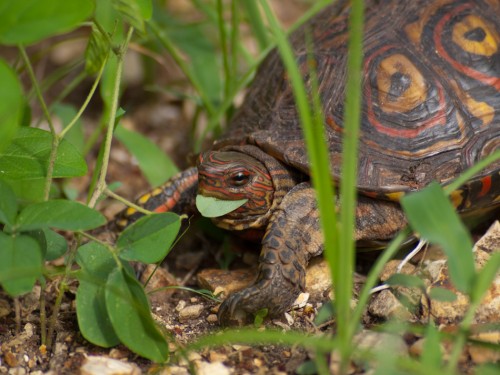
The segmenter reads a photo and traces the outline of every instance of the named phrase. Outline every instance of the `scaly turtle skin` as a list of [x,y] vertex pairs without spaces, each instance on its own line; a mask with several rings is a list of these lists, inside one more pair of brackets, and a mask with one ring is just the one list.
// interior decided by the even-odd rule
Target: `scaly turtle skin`
[[[500,0],[416,0],[371,0],[366,2],[365,18],[363,100],[358,173],[358,198],[355,239],[364,246],[388,240],[407,223],[397,202],[406,192],[418,190],[435,180],[444,185],[481,159],[500,148]],[[200,155],[197,166],[179,174],[165,185],[140,199],[146,208],[158,211],[195,212],[194,193],[229,200],[248,198],[248,202],[231,213],[213,220],[219,227],[240,233],[262,233],[262,246],[257,279],[252,286],[229,296],[220,307],[219,320],[224,323],[229,321],[237,308],[252,313],[267,307],[273,316],[285,311],[304,287],[305,268],[310,258],[322,253],[323,247],[314,192],[310,184],[307,155],[290,84],[278,53],[273,50],[262,64],[242,106],[224,136],[207,152]],[[296,56],[308,83],[307,55],[312,47],[329,146],[332,180],[339,180],[346,68],[347,21],[349,9],[345,1],[327,8],[290,37]],[[488,167],[452,195],[455,206],[462,213],[488,210],[500,205],[500,162]],[[122,222],[123,226],[137,214],[130,208]],[[306,31],[312,38],[312,45],[306,46]]]

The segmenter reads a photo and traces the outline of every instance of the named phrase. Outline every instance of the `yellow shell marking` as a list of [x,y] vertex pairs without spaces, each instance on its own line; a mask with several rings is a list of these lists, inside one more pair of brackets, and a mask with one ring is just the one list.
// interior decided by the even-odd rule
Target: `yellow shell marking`
[[[452,41],[466,51],[473,54],[487,56],[493,56],[498,50],[499,37],[494,30],[487,25],[482,19],[474,15],[468,15],[454,25],[452,36]],[[466,37],[466,34],[475,30],[482,33],[482,40],[472,40]]]
[[458,190],[451,192],[450,197],[452,203],[455,208],[459,207],[463,202],[464,198],[463,199],[462,191]]
[[400,199],[406,194],[403,192],[394,192],[392,193],[387,193],[386,196],[389,200],[394,201],[400,201]]
[[129,221],[125,219],[122,219],[116,222],[117,226],[122,227],[120,228],[125,228],[129,223]]
[[138,199],[138,203],[140,204],[144,204],[151,198],[151,194],[149,193],[147,194],[146,194],[142,196]]
[[161,188],[156,188],[151,192],[151,196],[156,196],[162,193],[163,191],[163,189]]
[[[394,54],[381,61],[378,68],[377,77],[377,85],[379,92],[379,103],[383,111],[387,113],[406,112],[411,110],[426,100],[427,96],[427,88],[425,80],[422,74],[417,68],[407,57],[402,54]],[[411,79],[409,85],[397,98],[390,94],[390,92],[393,76],[398,73]]]
[[126,216],[131,216],[138,211],[134,208],[130,207],[126,210]]
[[405,27],[405,31],[408,37],[414,44],[419,45],[421,42],[421,38],[425,25],[427,25],[430,17],[440,8],[445,5],[453,2],[453,0],[444,0],[440,1],[436,0],[430,4],[428,4],[424,7],[422,12],[418,20],[414,22],[409,24]]
[[494,108],[488,104],[484,102],[478,102],[468,95],[464,101],[466,105],[473,115],[478,118],[482,120],[483,125],[489,125],[493,120],[495,113]]
[[[466,105],[468,109],[475,118],[481,119],[484,125],[489,125],[493,120],[495,113],[495,109],[487,103],[483,102],[477,101],[473,98],[466,92],[463,89],[457,82],[453,80],[448,80],[449,83],[460,98],[462,102]],[[459,119],[459,121],[463,121],[463,119]],[[458,111],[457,114],[458,117]]]

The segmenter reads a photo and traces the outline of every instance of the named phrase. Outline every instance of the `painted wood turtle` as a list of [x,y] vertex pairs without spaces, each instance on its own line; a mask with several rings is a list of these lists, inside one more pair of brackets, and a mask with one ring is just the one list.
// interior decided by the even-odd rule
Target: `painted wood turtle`
[[[406,192],[417,190],[435,180],[444,185],[482,158],[500,148],[500,0],[415,0],[368,0],[365,13],[363,99],[359,154],[358,197],[355,239],[364,245],[389,239],[405,225],[406,221],[397,201]],[[307,155],[289,80],[278,53],[274,49],[261,65],[241,107],[223,137],[214,143],[210,150],[200,155],[197,166],[180,173],[164,185],[141,197],[138,202],[153,211],[195,212],[195,194],[229,200],[248,198],[248,202],[234,211],[213,220],[216,226],[243,234],[260,231],[262,247],[257,278],[252,286],[229,296],[220,307],[219,320],[226,323],[237,309],[252,313],[266,307],[273,316],[286,310],[304,287],[305,268],[310,258],[320,254],[323,248],[314,193],[310,183]],[[307,54],[313,48],[329,145],[332,179],[339,180],[346,70],[348,5],[346,1],[328,7],[292,35],[290,40],[307,81]],[[487,168],[453,195],[454,204],[461,213],[500,205],[500,162]],[[124,225],[139,214],[130,208],[118,223]],[[306,46],[306,30],[312,37],[312,45]]]

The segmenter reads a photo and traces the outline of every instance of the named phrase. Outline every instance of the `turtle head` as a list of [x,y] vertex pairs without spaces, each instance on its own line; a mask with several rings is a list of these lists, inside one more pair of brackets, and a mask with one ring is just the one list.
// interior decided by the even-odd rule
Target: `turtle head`
[[198,195],[215,198],[226,201],[233,201],[247,198],[247,202],[235,210],[213,220],[217,225],[226,229],[240,230],[263,225],[263,218],[267,217],[273,204],[274,188],[272,176],[264,162],[253,156],[242,152],[229,150],[225,151],[211,151],[201,154],[198,160]]

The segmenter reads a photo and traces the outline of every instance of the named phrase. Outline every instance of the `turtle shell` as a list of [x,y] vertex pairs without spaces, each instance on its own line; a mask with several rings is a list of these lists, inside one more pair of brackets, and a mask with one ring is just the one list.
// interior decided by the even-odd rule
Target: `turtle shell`
[[[434,180],[445,185],[462,172],[500,147],[500,0],[448,1],[444,0],[382,1],[368,0],[366,4],[365,17],[362,119],[359,144],[358,188],[361,193],[380,198],[397,199],[406,192],[419,189]],[[253,144],[286,164],[307,174],[309,170],[307,154],[291,86],[277,50],[271,52],[259,69],[244,102],[225,135],[214,145],[215,149],[234,144]],[[332,178],[338,179],[340,175],[341,146],[343,129],[343,109],[346,80],[348,7],[342,2],[327,8],[291,36],[291,42],[306,82],[310,88],[308,55],[312,50],[319,83],[319,94],[323,105],[330,157]],[[461,196],[457,205],[463,208],[483,202],[487,205],[500,200],[500,162],[496,162],[484,170],[460,190]],[[313,41],[308,46],[305,39]]]

